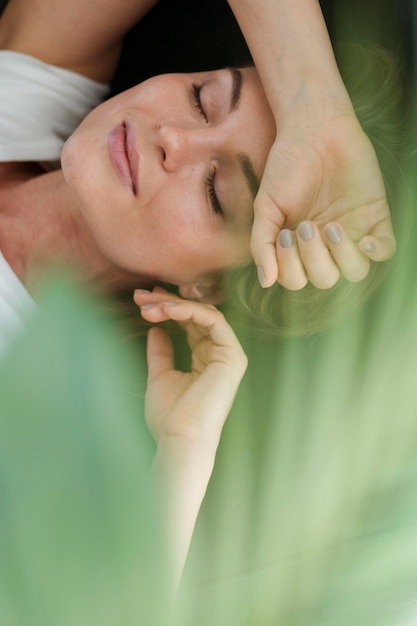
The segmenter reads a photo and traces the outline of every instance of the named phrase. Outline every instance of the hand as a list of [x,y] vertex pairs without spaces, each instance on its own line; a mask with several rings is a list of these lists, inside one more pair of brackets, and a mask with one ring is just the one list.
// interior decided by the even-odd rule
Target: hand
[[[332,287],[342,275],[351,282],[360,281],[368,274],[370,261],[385,261],[393,255],[396,245],[384,184],[374,149],[368,138],[362,130],[353,110],[348,109],[333,117],[300,123],[306,117],[305,106],[301,114],[295,106],[280,126],[280,131],[270,152],[259,191],[254,204],[255,216],[251,241],[251,251],[260,274],[262,286],[271,286],[276,280],[288,289],[301,289],[309,281],[317,287],[323,289]],[[295,233],[289,230],[298,226]]]
[[148,382],[145,401],[145,412],[148,426],[156,442],[167,437],[178,438],[186,443],[195,442],[212,452],[216,450],[224,422],[229,412],[240,382],[247,365],[247,359],[234,333],[222,314],[214,306],[184,300],[157,287],[153,292],[136,291],[134,297],[145,319],[151,322],[174,320],[185,330],[191,351],[191,372],[183,372],[175,369],[172,342],[165,331],[158,327],[151,328],[148,335],[147,355],[148,361]]

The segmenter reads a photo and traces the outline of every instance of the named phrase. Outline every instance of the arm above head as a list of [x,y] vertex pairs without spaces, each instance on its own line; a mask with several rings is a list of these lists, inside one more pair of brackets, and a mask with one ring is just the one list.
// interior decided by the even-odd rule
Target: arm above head
[[11,50],[36,57],[47,63],[69,69],[101,82],[106,82],[110,80],[115,69],[120,49],[121,41],[126,32],[156,4],[157,0],[137,0],[121,3],[116,0],[97,0],[90,2],[79,0],[9,0],[0,20],[0,49]]
[[290,107],[292,99],[296,98],[303,84],[311,81],[313,85],[327,83],[330,90],[330,104],[334,97],[334,104],[345,107],[350,102],[340,76],[320,6],[318,0],[227,0],[238,22],[253,57],[256,66],[262,80],[264,89],[274,113],[285,113],[285,109]]
[[351,101],[339,72],[319,2],[315,0],[228,0],[251,52],[276,122],[277,134],[269,154],[260,188],[254,204],[255,217],[251,243],[251,249],[263,286],[271,286],[276,280],[289,289],[300,289],[309,281],[320,289],[333,286],[341,274],[351,281],[362,280],[368,273],[370,261],[384,261],[394,253],[395,242],[384,184],[375,152],[356,117]]

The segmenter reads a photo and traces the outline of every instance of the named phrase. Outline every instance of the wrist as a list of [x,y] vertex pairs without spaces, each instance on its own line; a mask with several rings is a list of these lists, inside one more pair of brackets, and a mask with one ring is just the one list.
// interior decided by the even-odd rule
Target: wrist
[[282,116],[290,112],[295,103],[299,102],[301,97],[313,98],[317,103],[339,107],[350,100],[340,75],[327,29],[318,0],[229,0],[229,4],[239,24],[250,50],[278,127]]
[[214,463],[218,442],[209,444],[206,442],[180,436],[172,435],[163,435],[158,439],[153,464],[153,469],[154,473],[162,474],[169,473],[172,479],[175,474],[186,473],[189,471],[211,474]]

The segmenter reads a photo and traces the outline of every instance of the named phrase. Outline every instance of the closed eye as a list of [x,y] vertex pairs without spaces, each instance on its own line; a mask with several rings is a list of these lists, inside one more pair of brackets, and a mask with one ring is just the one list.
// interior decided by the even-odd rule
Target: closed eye
[[193,83],[192,86],[192,92],[194,104],[197,110],[201,116],[202,116],[206,123],[208,123],[208,118],[201,101],[201,97],[200,97],[202,86],[195,83]]
[[215,186],[214,181],[215,183],[216,171],[214,167],[209,173],[206,183],[207,187],[208,187],[208,191],[210,202],[214,212],[219,215],[224,216],[224,212],[216,193]]

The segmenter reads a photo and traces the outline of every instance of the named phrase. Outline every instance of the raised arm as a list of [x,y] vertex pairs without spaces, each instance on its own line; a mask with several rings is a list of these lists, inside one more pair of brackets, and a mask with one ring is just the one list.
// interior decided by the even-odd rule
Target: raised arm
[[357,281],[365,277],[369,269],[369,260],[382,261],[390,257],[396,248],[383,180],[373,148],[357,120],[337,66],[319,3],[315,0],[228,0],[249,46],[277,123],[277,137],[270,154],[255,204],[255,218],[252,236],[251,249],[263,286],[270,286],[276,280],[290,289],[302,288],[308,280],[320,288],[330,287],[338,280],[340,273],[350,280]]
[[122,39],[126,32],[156,4],[157,0],[135,0],[121,3],[114,0],[96,0],[92,2],[81,0],[9,0],[0,20],[0,49],[12,50],[34,56],[48,63],[72,70],[101,82],[106,82],[111,79],[117,63]]

